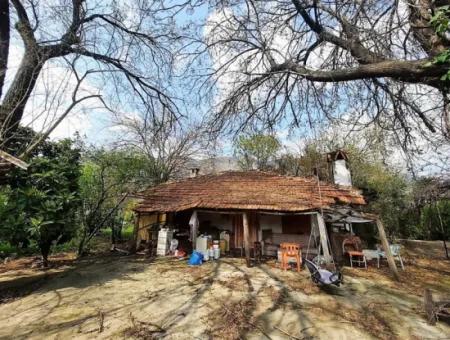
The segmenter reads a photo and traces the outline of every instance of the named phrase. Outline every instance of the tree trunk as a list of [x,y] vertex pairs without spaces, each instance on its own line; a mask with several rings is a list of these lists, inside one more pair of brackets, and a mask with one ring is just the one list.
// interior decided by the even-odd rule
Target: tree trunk
[[397,281],[399,280],[399,276],[397,268],[387,239],[383,224],[380,219],[376,219],[376,223],[382,244],[388,263],[390,269],[394,277]]
[[10,87],[6,93],[2,103],[0,106],[0,142],[2,142],[9,136],[15,132],[22,118],[26,104],[34,88],[40,72],[44,64],[45,60],[37,50],[30,51],[26,50],[21,63],[14,79]]
[[438,202],[435,202],[435,206],[437,211],[438,219],[439,219],[440,227],[442,234],[443,243],[446,255],[446,258],[449,259],[449,254],[447,245],[446,240],[447,238],[443,223],[442,218],[438,204]]
[[116,235],[117,231],[116,230],[115,223],[112,223],[111,226],[111,241],[112,245],[115,245],[116,241]]
[[[139,223],[140,219],[140,215],[139,213],[135,213],[134,216],[134,221],[133,238],[132,242],[130,242],[129,250],[131,253],[135,253],[138,247],[138,243],[137,245],[138,239]],[[193,243],[194,247],[195,249],[195,243]]]
[[247,267],[250,267],[250,237],[249,224],[248,215],[247,213],[243,213],[243,232],[244,244],[246,261]]
[[78,257],[82,257],[84,252],[84,248],[87,235],[86,228],[85,226],[83,229],[83,234],[79,243],[78,247],[78,251],[77,253]]
[[51,242],[42,242],[40,243],[40,247],[43,263],[43,267],[46,268],[48,267],[48,258],[50,251],[51,246]]
[[10,36],[10,27],[9,4],[9,0],[0,0],[0,98],[1,98],[7,69],[7,65],[9,52]]

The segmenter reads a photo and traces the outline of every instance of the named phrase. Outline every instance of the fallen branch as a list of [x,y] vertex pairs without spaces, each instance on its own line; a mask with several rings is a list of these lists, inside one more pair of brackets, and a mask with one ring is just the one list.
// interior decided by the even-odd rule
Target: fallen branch
[[99,328],[98,332],[101,333],[104,331],[104,320],[105,314],[103,313],[105,312],[99,311],[98,316],[99,324]]
[[276,326],[273,327],[282,333],[286,335],[290,338],[293,339],[302,340],[304,339],[302,336],[302,338],[295,336],[280,328]]

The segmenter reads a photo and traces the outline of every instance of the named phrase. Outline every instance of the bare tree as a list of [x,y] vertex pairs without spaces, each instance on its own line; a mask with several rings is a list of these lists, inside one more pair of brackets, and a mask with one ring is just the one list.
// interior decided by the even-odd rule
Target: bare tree
[[[79,73],[90,77],[94,74],[103,78],[94,80],[96,86],[108,88],[103,93],[113,99],[111,104],[116,104],[125,98],[135,97],[146,107],[149,114],[154,112],[154,107],[163,108],[165,113],[176,119],[178,112],[174,100],[168,95],[166,79],[170,79],[171,67],[173,63],[173,50],[182,37],[177,32],[173,17],[189,3],[181,3],[171,6],[166,6],[165,2],[152,0],[119,2],[113,1],[100,2],[93,0],[59,0],[55,1],[33,0],[0,0],[0,97],[2,94],[0,105],[0,145],[5,144],[23,120],[24,111],[43,69],[44,65],[66,58],[71,65],[75,58],[81,58],[85,62],[80,64]],[[11,48],[22,44],[24,48],[23,58],[10,83],[5,83],[5,74],[8,69],[8,54]],[[73,103],[80,102],[79,97]],[[50,126],[48,133],[55,126]]]
[[193,157],[198,156],[205,150],[205,146],[203,138],[204,132],[200,126],[193,124],[184,128],[170,126],[167,122],[161,121],[149,120],[149,116],[143,115],[144,116],[128,117],[120,116],[117,122],[117,127],[122,133],[117,145],[133,148],[146,156],[149,161],[148,177],[153,178],[155,184],[163,182],[176,177],[183,171],[183,169]]
[[236,1],[218,1],[216,9],[210,14],[204,34],[206,38],[204,49],[212,60],[208,69],[204,67],[197,72],[202,94],[213,95],[216,108],[211,118],[215,129],[243,129],[253,123],[268,128],[286,119],[297,127],[339,120],[356,130],[375,122],[392,135],[396,144],[406,149],[420,149],[419,140],[426,139],[440,146],[449,144],[450,124],[447,105],[448,81],[445,77],[449,69],[449,64],[436,62],[436,57],[449,50],[450,44],[448,32],[437,33],[429,23],[437,9],[449,1],[415,0],[324,1],[316,0],[240,0]]

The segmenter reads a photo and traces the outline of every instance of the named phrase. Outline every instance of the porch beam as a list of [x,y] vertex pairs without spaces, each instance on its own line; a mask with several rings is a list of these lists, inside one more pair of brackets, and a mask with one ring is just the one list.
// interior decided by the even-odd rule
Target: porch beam
[[376,223],[381,241],[387,260],[390,269],[394,277],[398,282],[399,280],[399,275],[397,267],[393,256],[391,251],[387,237],[385,231],[382,221],[380,219],[376,219]]
[[[268,215],[283,216],[288,215],[286,216],[294,215],[298,216],[299,215],[313,215],[317,213],[315,211],[297,212],[288,212],[268,211],[262,210],[257,212],[259,213],[257,214],[264,215]],[[223,214],[228,215],[235,215],[241,211],[233,210],[230,211],[226,210],[221,210],[201,209],[197,209],[198,212],[205,213]]]
[[249,224],[248,213],[244,211],[243,216],[243,231],[244,245],[246,261],[247,267],[250,267],[250,237]]

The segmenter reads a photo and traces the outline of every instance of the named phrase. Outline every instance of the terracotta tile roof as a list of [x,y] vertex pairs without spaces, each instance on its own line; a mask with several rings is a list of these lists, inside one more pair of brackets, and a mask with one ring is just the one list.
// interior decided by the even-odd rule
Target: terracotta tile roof
[[271,173],[256,171],[247,172],[225,172],[218,175],[208,175],[185,179],[180,181],[162,184],[144,191],[140,195],[144,200],[134,209],[139,212],[161,212],[180,211],[193,208],[204,209],[255,210],[297,212],[317,209],[321,207],[328,208],[338,205],[364,205],[365,201],[359,191],[353,188],[336,186],[332,184],[321,182],[319,192],[316,178],[289,177]]

